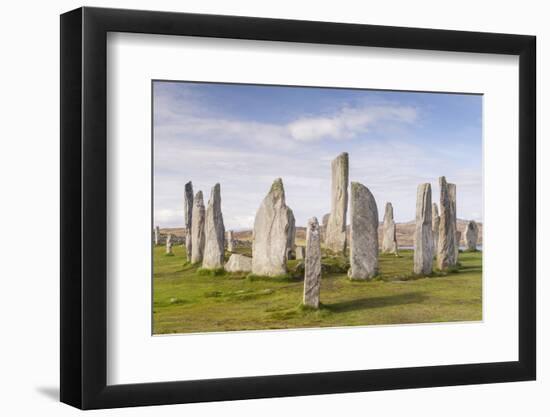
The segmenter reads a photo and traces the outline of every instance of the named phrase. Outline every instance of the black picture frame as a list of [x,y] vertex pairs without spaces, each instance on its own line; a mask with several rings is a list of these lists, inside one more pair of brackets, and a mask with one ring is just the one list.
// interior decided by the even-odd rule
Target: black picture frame
[[[337,393],[534,380],[536,376],[536,39],[532,36],[274,19],[83,7],[61,15],[61,312],[61,401],[82,409],[89,409]],[[519,294],[519,361],[505,362],[282,375],[119,385],[107,386],[107,284],[107,180],[106,41],[108,32],[120,32],[276,41],[516,55],[519,59]]]

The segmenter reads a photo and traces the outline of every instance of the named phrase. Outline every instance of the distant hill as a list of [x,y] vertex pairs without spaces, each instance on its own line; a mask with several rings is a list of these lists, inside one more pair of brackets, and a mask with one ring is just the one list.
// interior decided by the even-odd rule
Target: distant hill
[[[397,242],[400,247],[409,247],[413,246],[413,240],[415,225],[414,220],[409,222],[401,223],[397,223]],[[178,241],[182,240],[185,235],[185,228],[160,228],[161,236],[171,233]],[[234,233],[235,239],[243,241],[250,241],[252,238],[252,230],[247,230],[243,231],[235,231]],[[305,243],[306,227],[297,227],[296,238],[297,244],[302,245]],[[469,221],[461,219],[457,219],[458,230],[462,232],[464,231]],[[478,245],[483,244],[482,238],[483,232],[483,224],[478,222],[479,233],[478,236]],[[380,243],[381,245],[382,228],[382,224],[379,225],[379,235]]]

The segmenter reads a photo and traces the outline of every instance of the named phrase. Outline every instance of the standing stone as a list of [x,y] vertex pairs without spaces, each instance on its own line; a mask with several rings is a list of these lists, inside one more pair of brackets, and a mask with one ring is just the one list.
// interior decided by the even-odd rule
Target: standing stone
[[416,214],[416,219],[414,243],[414,273],[424,275],[432,273],[433,257],[433,243],[432,220],[432,211],[431,186],[429,183],[419,184],[417,191]]
[[289,207],[289,226],[287,234],[287,247],[286,252],[287,256],[287,260],[294,259],[295,257],[294,252],[295,254],[295,239],[296,235],[295,218],[291,209]]
[[440,218],[438,243],[437,262],[438,269],[445,270],[456,265],[455,257],[456,243],[456,231],[453,210],[453,205],[449,193],[449,189],[445,177],[443,176],[439,178],[440,192]]
[[385,207],[385,211],[383,225],[382,250],[383,253],[395,254],[396,256],[398,253],[398,249],[396,237],[396,226],[393,215],[393,207],[391,203],[387,202]]
[[234,252],[235,246],[234,235],[232,230],[231,230],[227,232],[226,242],[227,240],[227,251],[230,252]]
[[349,167],[348,153],[343,153],[333,160],[331,165],[332,171],[331,206],[331,210],[326,230],[325,245],[328,249],[336,253],[344,253],[347,245],[346,238],[346,220],[348,200],[348,189]]
[[456,247],[460,247],[458,246],[461,244],[462,238],[462,234],[460,230],[458,230],[454,233],[456,233]]
[[321,270],[321,244],[320,229],[318,221],[316,217],[312,217],[308,222],[306,234],[306,253],[305,262],[304,285],[303,305],[318,309],[319,308],[320,298]]
[[439,222],[440,224],[439,213],[437,203],[432,203],[432,223],[433,245],[433,254],[436,255],[438,250],[439,232]]
[[158,225],[157,225],[154,230],[154,242],[155,246],[159,245],[160,241],[160,230]]
[[193,190],[192,181],[185,184],[184,204],[185,218],[186,237],[185,235],[185,244],[187,256],[187,260],[191,262],[192,246],[192,223],[193,201]]
[[305,248],[302,246],[297,246],[296,249],[296,259],[299,260],[304,259],[305,257]]
[[477,249],[478,233],[479,231],[477,223],[474,221],[469,221],[464,232],[465,242],[467,250],[472,251],[476,251]]
[[172,235],[170,234],[168,234],[166,240],[166,254],[172,254],[172,241],[171,243]]
[[203,260],[205,240],[204,228],[205,226],[205,209],[202,191],[199,191],[195,196],[193,201],[192,220],[192,226],[191,230],[192,240],[191,263],[197,263]]
[[206,211],[205,224],[205,242],[202,268],[209,269],[216,269],[223,268],[224,262],[225,238],[225,231],[221,206],[221,199],[220,184],[218,183],[212,188]]
[[286,266],[287,258],[288,234],[290,226],[291,210],[286,205],[284,188],[282,180],[279,178],[273,182],[269,192],[262,202],[256,214],[254,223],[252,252],[253,256],[252,265],[252,273],[256,275],[267,276],[275,276],[284,274],[288,271]]
[[375,276],[378,272],[378,212],[376,202],[368,188],[361,184],[356,182],[351,182],[350,223],[350,268],[347,275],[352,279],[369,279]]
[[322,218],[321,233],[322,242],[325,242],[326,240],[326,234],[328,223],[330,217],[330,213],[325,213]]
[[458,232],[457,221],[456,195],[456,185],[451,183],[447,184],[449,194],[449,198],[451,202],[451,207],[453,215],[453,220],[456,240],[455,238],[455,248],[454,252],[453,265],[457,265],[458,263],[459,245],[460,247],[461,235],[459,231]]

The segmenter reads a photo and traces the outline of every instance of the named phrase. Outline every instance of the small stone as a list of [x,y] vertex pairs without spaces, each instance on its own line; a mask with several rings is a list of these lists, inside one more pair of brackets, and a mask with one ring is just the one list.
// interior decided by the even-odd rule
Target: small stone
[[466,249],[470,251],[477,251],[477,245],[479,229],[477,223],[473,221],[469,221],[464,232],[465,238]]
[[225,265],[225,270],[229,272],[250,272],[252,269],[252,258],[239,254],[232,254],[229,259]]
[[192,250],[192,223],[193,201],[193,189],[192,182],[185,183],[184,203],[185,225],[186,230],[185,239],[185,244],[187,256],[187,260],[191,262]]
[[232,252],[234,252],[235,248],[235,244],[234,235],[232,230],[228,231],[227,232],[226,240],[227,244],[227,251]]
[[305,248],[302,246],[297,246],[296,249],[296,259],[299,260],[304,259],[305,257]]
[[286,274],[287,270],[287,250],[289,239],[289,232],[291,220],[291,209],[286,205],[284,187],[281,178],[274,180],[269,192],[262,202],[256,214],[254,225],[252,251],[253,256],[252,265],[252,273],[256,275],[265,276],[275,276]]
[[347,275],[352,279],[359,279],[363,280],[373,278],[378,272],[378,212],[376,202],[368,188],[361,184],[356,182],[351,182],[350,227],[350,268]]
[[398,247],[396,237],[396,225],[394,220],[393,211],[393,207],[391,203],[387,202],[385,207],[385,211],[383,225],[382,249],[382,253],[398,255]]
[[305,261],[304,284],[303,304],[316,309],[319,308],[320,300],[321,268],[321,240],[319,224],[317,218],[313,217],[308,222],[306,234],[306,254]]
[[433,243],[432,220],[431,186],[429,183],[419,184],[417,191],[416,216],[414,247],[414,273],[417,274],[427,275],[432,273],[433,259]]
[[296,233],[295,218],[291,209],[288,207],[288,212],[289,226],[287,234],[287,249],[286,247],[287,260],[295,259],[295,241]]
[[154,230],[154,242],[155,246],[158,246],[160,242],[160,230],[158,225],[157,225]]
[[205,242],[202,268],[207,269],[216,269],[223,268],[224,261],[225,239],[225,231],[221,206],[221,198],[220,185],[218,182],[212,189],[206,212],[205,221]]
[[191,262],[194,263],[202,262],[204,253],[205,237],[204,233],[205,219],[205,209],[202,191],[199,191],[194,197],[192,217],[192,241]]
[[343,153],[333,160],[331,165],[332,171],[331,200],[331,210],[326,229],[325,236],[325,246],[330,250],[336,253],[344,253],[347,247],[346,222],[348,199],[349,160],[348,153]]
[[170,234],[168,234],[166,240],[166,254],[172,254],[172,235]]

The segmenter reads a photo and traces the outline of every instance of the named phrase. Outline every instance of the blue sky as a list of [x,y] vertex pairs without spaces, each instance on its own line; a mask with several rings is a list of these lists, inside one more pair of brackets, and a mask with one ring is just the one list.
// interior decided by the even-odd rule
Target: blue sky
[[193,182],[195,192],[202,190],[207,202],[212,186],[217,182],[221,183],[223,213],[226,229],[252,228],[255,213],[273,180],[280,176],[283,180],[288,205],[293,209],[299,226],[304,226],[311,216],[321,217],[330,210],[330,161],[341,152],[348,152],[350,160],[350,181],[359,181],[369,188],[377,200],[379,215],[383,216],[385,202],[392,201],[397,222],[414,220],[417,184],[428,182],[432,184],[432,201],[439,202],[438,176],[445,175],[448,181],[457,184],[458,218],[482,220],[482,96],[472,95],[270,86],[155,81],[153,86],[154,138],[154,222],[162,227],[183,227],[183,207],[184,185],[188,180]]

